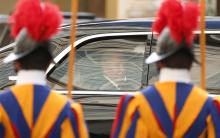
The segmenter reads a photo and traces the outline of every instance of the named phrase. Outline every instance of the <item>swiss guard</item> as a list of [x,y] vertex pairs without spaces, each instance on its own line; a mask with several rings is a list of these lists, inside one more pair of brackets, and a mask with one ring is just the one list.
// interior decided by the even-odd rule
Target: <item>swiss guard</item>
[[150,55],[146,60],[146,64],[156,63],[157,68],[159,71],[159,81],[153,85],[148,87],[133,95],[127,95],[122,97],[119,103],[115,120],[113,125],[111,137],[114,138],[144,138],[148,137],[155,138],[184,138],[182,137],[191,138],[220,137],[220,133],[219,129],[220,125],[219,120],[219,115],[213,99],[209,97],[207,92],[196,86],[191,83],[190,74],[190,70],[194,61],[196,61],[193,51],[193,32],[197,27],[198,17],[199,13],[198,6],[194,3],[188,2],[182,3],[178,0],[165,0],[162,4],[158,13],[158,17],[153,25],[153,31],[158,33],[157,50]]
[[17,73],[17,78],[16,85],[0,94],[0,138],[44,138],[48,137],[55,138],[87,138],[88,134],[81,105],[72,101],[65,96],[59,95],[52,91],[47,85],[45,76],[45,72],[51,61],[53,60],[50,48],[50,38],[58,32],[58,29],[62,21],[62,15],[57,6],[49,2],[40,3],[40,0],[20,0],[17,4],[14,12],[10,18],[12,36],[16,39],[15,42],[16,45],[13,53],[9,54],[4,60],[5,63],[13,62]]

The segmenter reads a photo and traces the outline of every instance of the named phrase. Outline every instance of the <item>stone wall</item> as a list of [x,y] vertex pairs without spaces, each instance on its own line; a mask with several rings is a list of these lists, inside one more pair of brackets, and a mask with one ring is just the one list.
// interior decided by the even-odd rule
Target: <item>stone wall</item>
[[[118,0],[119,2],[119,18],[137,18],[154,17],[156,14],[156,12],[160,5],[162,1],[163,0]],[[206,14],[209,16],[213,16],[217,14],[217,0],[206,0],[207,5],[206,6]],[[199,0],[193,0],[191,1],[198,2],[199,2]],[[184,0],[187,1],[189,0]]]
[[[79,0],[80,5],[79,8],[81,12],[84,9],[89,12],[94,12],[99,16],[104,17],[108,17],[114,19],[135,18],[139,18],[152,17],[156,15],[156,11],[159,7],[160,4],[162,0]],[[0,0],[0,14],[8,14],[13,11],[14,5],[15,4],[17,0]],[[206,0],[207,2],[207,15],[212,15],[212,16],[217,14],[217,6],[220,2],[220,0]],[[63,11],[70,11],[71,5],[71,0],[51,0],[54,2],[58,4]],[[191,0],[197,2],[200,0]],[[220,10],[220,6],[219,6],[219,12]]]
[[[0,14],[8,14],[12,12],[15,6],[15,2],[16,4],[17,0],[0,0]],[[71,4],[70,6],[70,4],[71,0],[50,0],[52,1],[57,4],[58,4],[61,10],[64,11],[69,11],[70,9]]]
[[155,16],[156,10],[159,6],[161,2],[161,0],[120,0],[119,7],[119,18],[138,18],[151,17]]

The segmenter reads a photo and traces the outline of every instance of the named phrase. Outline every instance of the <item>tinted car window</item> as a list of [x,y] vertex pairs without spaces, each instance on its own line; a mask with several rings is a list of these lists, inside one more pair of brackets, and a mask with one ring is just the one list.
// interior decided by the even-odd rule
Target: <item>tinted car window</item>
[[[76,53],[75,70],[75,76],[74,85],[76,89],[89,90],[127,90],[125,91],[132,90],[139,90],[141,87],[142,72],[144,61],[144,56],[145,48],[147,45],[146,40],[147,36],[137,37],[112,39],[97,41],[84,45],[78,49],[77,49]],[[68,62],[68,58],[65,58],[63,62],[49,75],[49,80],[55,81],[57,84],[65,86],[68,78],[67,70]],[[53,88],[57,89],[60,87],[55,87]]]

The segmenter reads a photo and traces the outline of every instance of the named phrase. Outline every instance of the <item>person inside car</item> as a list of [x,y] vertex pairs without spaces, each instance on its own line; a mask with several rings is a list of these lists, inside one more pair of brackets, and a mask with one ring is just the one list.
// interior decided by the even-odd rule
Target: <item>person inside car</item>
[[42,138],[44,137],[87,138],[88,134],[84,119],[81,105],[64,96],[56,94],[47,85],[45,73],[48,66],[53,59],[50,49],[50,40],[53,35],[58,32],[58,28],[62,20],[62,16],[57,6],[49,2],[42,3],[38,0],[19,0],[15,10],[10,19],[12,36],[15,38],[16,46],[13,53],[9,54],[4,60],[5,63],[13,62],[17,73],[17,78],[16,85],[0,94],[0,137],[10,138],[17,137],[27,138],[29,137]]
[[195,57],[193,51],[193,31],[197,28],[198,16],[199,14],[198,7],[195,3],[189,2],[182,3],[178,0],[164,0],[158,13],[158,17],[153,26],[153,31],[158,33],[157,51],[152,53],[146,60],[147,64],[155,63],[159,71],[159,81],[153,85],[148,87],[133,95],[127,95],[122,97],[119,103],[115,121],[114,122],[111,135],[112,138],[125,138],[161,137],[159,138],[168,137],[173,137],[177,138],[184,137],[220,137],[219,115],[213,99],[209,97],[207,92],[191,83],[190,72],[193,61],[195,61]]

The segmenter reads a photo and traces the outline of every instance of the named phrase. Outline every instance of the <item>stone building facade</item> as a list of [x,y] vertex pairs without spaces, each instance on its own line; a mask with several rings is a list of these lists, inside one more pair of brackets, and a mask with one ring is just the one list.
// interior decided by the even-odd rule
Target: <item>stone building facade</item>
[[[79,0],[79,11],[91,12],[95,13],[98,17],[102,17],[112,19],[116,19],[135,18],[140,18],[151,17],[155,16],[156,11],[158,8],[162,0]],[[206,0],[207,2],[207,15],[220,15],[220,0]],[[0,14],[8,14],[13,11],[13,9],[14,5],[17,0],[0,0]],[[58,4],[63,11],[70,11],[71,5],[71,0],[51,0],[54,2]],[[194,0],[193,1],[197,2],[200,0]],[[188,0],[184,0],[182,1],[186,1]]]

